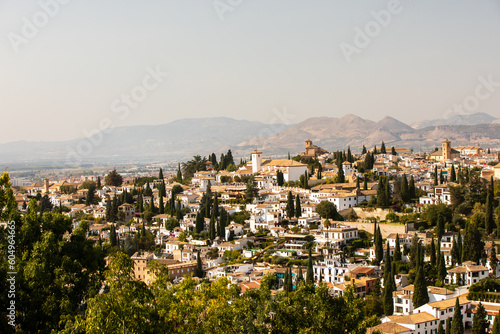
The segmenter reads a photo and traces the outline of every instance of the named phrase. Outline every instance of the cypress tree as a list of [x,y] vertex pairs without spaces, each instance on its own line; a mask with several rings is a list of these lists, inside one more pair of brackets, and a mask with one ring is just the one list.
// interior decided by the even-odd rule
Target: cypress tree
[[360,180],[358,176],[356,179],[356,189],[358,189],[359,191],[360,187]]
[[391,151],[391,155],[396,156],[397,154],[397,153],[394,146],[392,146]]
[[459,254],[458,247],[456,240],[456,238],[453,238],[452,248],[451,250],[452,266],[458,263]]
[[440,320],[438,327],[438,329],[437,334],[444,334],[443,330],[443,326],[441,321]]
[[437,164],[435,167],[433,178],[434,176],[434,186],[437,186],[438,184],[438,173]]
[[452,182],[456,182],[457,178],[456,176],[456,172],[453,163],[451,167],[450,180]]
[[401,183],[401,198],[404,203],[406,203],[410,202],[410,197],[408,181],[405,173],[403,175]]
[[496,270],[498,262],[498,260],[496,254],[496,246],[494,241],[493,240],[490,256],[490,266],[493,274],[496,278]]
[[451,334],[451,317],[448,317],[446,321],[446,334]]
[[432,268],[436,268],[436,251],[435,246],[434,239],[432,236],[431,243],[431,248],[430,261]]
[[117,237],[116,233],[115,226],[114,224],[111,224],[110,233],[109,235],[110,243],[112,247],[117,246]]
[[195,271],[195,276],[202,278],[203,276],[202,262],[201,259],[200,252],[198,249],[197,254],[197,263]]
[[301,216],[301,211],[300,196],[298,195],[296,196],[295,211],[295,216],[296,218],[300,218]]
[[391,263],[391,259],[389,242],[387,242],[386,247],[386,253],[384,267],[384,282],[388,280],[391,274],[392,267]]
[[459,298],[457,296],[456,300],[454,313],[453,318],[451,325],[451,329],[450,333],[457,334],[464,334],[463,318],[462,315],[460,308]]
[[386,154],[386,147],[384,141],[382,141],[380,152],[383,154]]
[[217,217],[219,216],[219,212],[218,199],[217,192],[215,192],[213,202],[213,207],[212,211],[215,217]]
[[377,231],[377,237],[376,242],[377,242],[375,250],[376,254],[376,262],[379,263],[383,260],[383,240],[380,229],[380,226],[378,226]]
[[500,334],[500,324],[499,315],[498,313],[495,317],[492,328],[491,334]]
[[397,262],[402,260],[402,257],[400,245],[399,235],[397,232],[395,244],[394,257],[393,261]]
[[180,165],[180,162],[178,165],[177,177],[176,175],[177,182],[182,183],[183,180],[182,173]]
[[486,204],[485,223],[485,232],[490,235],[493,231],[494,224],[493,213],[494,209],[493,208],[493,193],[488,189],[486,200]]
[[341,164],[339,165],[338,166],[338,171],[337,178],[336,182],[339,183],[345,183],[345,177],[343,169],[343,165]]
[[481,302],[480,302],[476,308],[476,312],[473,318],[473,322],[472,331],[473,334],[486,334],[489,327],[489,323],[487,319],[487,314],[485,309]]
[[425,275],[423,267],[423,262],[420,255],[423,255],[423,250],[419,243],[418,249],[418,253],[417,258],[418,258],[417,265],[417,270],[415,279],[414,286],[413,302],[414,308],[417,308],[427,303],[428,303],[429,299],[428,292],[425,280]]
[[209,238],[210,240],[214,240],[216,236],[215,226],[215,222],[216,220],[214,215],[212,215],[210,219],[209,228]]
[[367,149],[366,149],[365,145],[362,146],[362,150],[361,154],[366,154],[367,153]]
[[463,251],[462,236],[459,228],[457,239],[457,264],[460,265],[463,261]]
[[385,179],[383,176],[380,176],[377,191],[377,206],[382,208],[386,207],[387,200],[386,198]]
[[438,280],[442,280],[441,281],[444,285],[444,282],[447,272],[445,264],[444,254],[442,253],[441,252],[440,262],[439,260],[438,276]]
[[368,189],[367,180],[367,176],[365,176],[363,182],[363,190],[367,190]]
[[306,275],[306,284],[309,285],[313,284],[314,282],[313,270],[312,251],[310,246],[308,253],[308,263]]
[[159,169],[159,174],[158,179],[163,180],[164,178],[162,168]]
[[204,230],[204,218],[200,211],[198,212],[196,216],[195,232],[196,232],[197,234],[202,233],[200,232]]
[[286,211],[288,219],[290,219],[295,216],[294,215],[295,211],[294,206],[294,200],[291,191],[289,191],[287,200]]
[[159,200],[159,212],[160,214],[164,214],[164,204],[163,197],[164,196],[160,195]]
[[415,183],[413,175],[411,175],[409,183],[409,188],[408,186],[410,196],[410,200],[414,200],[412,199],[416,198],[416,192]]
[[302,268],[303,267],[299,266],[299,271],[298,273],[296,285],[300,284],[298,283],[305,280],[303,278]]

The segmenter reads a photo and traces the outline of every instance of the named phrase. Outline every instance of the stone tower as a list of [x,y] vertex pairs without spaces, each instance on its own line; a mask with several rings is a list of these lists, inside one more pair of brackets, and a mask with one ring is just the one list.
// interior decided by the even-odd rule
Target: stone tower
[[442,146],[442,154],[443,160],[450,160],[451,158],[451,141],[450,141],[447,139],[443,141]]
[[256,173],[260,172],[262,163],[262,152],[256,149],[252,153],[251,151],[252,163],[252,173]]

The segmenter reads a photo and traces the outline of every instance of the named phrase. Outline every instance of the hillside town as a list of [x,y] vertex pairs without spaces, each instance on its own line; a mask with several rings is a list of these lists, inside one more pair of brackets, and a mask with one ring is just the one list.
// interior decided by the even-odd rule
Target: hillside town
[[[500,242],[500,162],[498,152],[475,146],[453,146],[449,140],[442,141],[434,151],[427,153],[414,152],[403,147],[386,147],[383,141],[379,147],[330,152],[306,139],[304,151],[296,155],[280,158],[266,158],[265,150],[255,149],[248,158],[234,159],[230,150],[220,155],[196,156],[167,172],[160,168],[153,173],[140,175],[114,170],[42,180],[34,183],[14,178],[9,181],[20,217],[39,216],[42,222],[48,212],[60,214],[68,218],[72,225],[61,233],[61,238],[73,239],[80,230],[91,243],[107,249],[106,268],[111,268],[116,259],[111,254],[121,251],[133,264],[132,279],[152,287],[158,280],[158,264],[167,270],[169,284],[178,285],[194,280],[194,285],[222,280],[242,295],[267,285],[271,300],[281,293],[292,293],[303,285],[325,288],[331,297],[342,297],[350,294],[363,301],[365,317],[373,317],[366,325],[366,333],[401,333],[405,334],[458,333],[472,329],[476,334],[500,328],[497,315],[500,310],[500,256],[497,246]],[[3,217],[1,225],[7,228],[9,219]],[[479,325],[484,331],[475,332]]]

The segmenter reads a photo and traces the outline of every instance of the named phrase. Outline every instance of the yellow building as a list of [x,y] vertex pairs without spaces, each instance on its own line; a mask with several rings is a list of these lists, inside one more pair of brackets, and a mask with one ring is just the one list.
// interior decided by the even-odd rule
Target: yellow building
[[460,152],[456,150],[451,147],[451,141],[445,139],[442,144],[442,149],[440,150],[435,151],[430,154],[430,159],[431,159],[442,162],[450,160],[460,159]]

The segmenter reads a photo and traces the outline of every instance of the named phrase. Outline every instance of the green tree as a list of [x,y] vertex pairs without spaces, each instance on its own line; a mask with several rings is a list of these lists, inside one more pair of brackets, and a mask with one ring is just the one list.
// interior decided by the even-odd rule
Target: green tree
[[301,208],[300,197],[298,194],[296,197],[295,206],[295,210],[294,208],[295,214],[295,216],[297,219],[301,217],[302,212]]
[[201,258],[199,249],[197,252],[197,264],[195,270],[195,276],[201,278],[203,278],[203,271]]
[[413,175],[411,175],[409,183],[409,190],[411,200],[416,198],[416,192],[415,183]]
[[245,193],[247,202],[252,202],[255,197],[257,196],[258,192],[258,190],[254,182],[254,180],[253,175],[252,178],[251,176],[246,184],[246,188]]
[[336,181],[336,183],[345,183],[345,176],[342,163],[339,165],[338,166],[338,171]]
[[457,334],[464,334],[464,332],[463,319],[459,301],[459,299],[457,296],[454,311],[454,313],[451,325],[451,329],[450,333]]
[[485,207],[486,205],[485,220],[485,228],[486,234],[490,234],[494,231],[493,230],[495,224],[493,216],[494,209],[493,206],[494,193],[493,192],[493,185],[491,185],[487,192],[486,202]]
[[447,272],[445,264],[444,254],[442,253],[441,252],[440,262],[439,260],[438,276],[438,280],[440,280],[443,284],[447,273]]
[[279,186],[283,186],[284,182],[284,176],[282,171],[280,170],[278,170],[277,173],[277,185]]
[[288,219],[291,219],[294,215],[295,211],[294,204],[294,200],[293,195],[291,191],[289,191],[287,198],[286,212]]
[[401,249],[400,244],[399,235],[397,232],[396,237],[395,245],[394,256],[394,261],[397,262],[401,261],[402,259]]
[[446,321],[446,333],[449,334],[451,333],[451,317],[448,317]]
[[478,229],[476,224],[470,223],[466,223],[465,231],[464,233],[463,248],[462,252],[463,256],[463,261],[471,261],[475,262],[479,264],[481,259],[484,248],[484,242],[482,241],[482,237],[480,232]]
[[180,164],[179,162],[176,178],[177,182],[182,183],[183,181],[182,171],[180,165]]
[[427,303],[428,303],[429,299],[428,292],[425,279],[425,275],[423,263],[423,248],[419,243],[418,245],[416,269],[416,274],[414,284],[414,291],[412,300],[413,302],[414,308],[417,308]]
[[434,238],[432,236],[430,247],[430,263],[432,268],[436,268],[436,250]]
[[164,178],[162,168],[160,168],[159,171],[158,179],[163,180]]
[[408,180],[407,179],[406,174],[403,174],[402,180],[401,183],[401,200],[405,203],[409,203],[411,199],[410,196]]
[[437,334],[444,334],[442,322],[440,320],[439,322]]
[[498,260],[496,254],[496,246],[494,241],[493,241],[490,254],[490,265],[493,275],[496,276],[496,269],[498,264]]
[[324,200],[326,201],[322,201],[316,206],[315,211],[324,219],[331,218],[329,219],[338,220],[343,220],[342,216],[337,212],[337,209],[334,203]]
[[107,174],[104,181],[105,185],[114,186],[121,186],[123,182],[123,178],[115,169]]
[[492,328],[491,334],[500,334],[500,323],[499,316],[498,313],[495,317]]
[[396,156],[397,154],[397,153],[394,146],[392,146],[391,151],[391,155]]
[[450,181],[452,182],[456,182],[457,180],[456,172],[453,163],[451,167],[450,177]]
[[383,154],[386,154],[386,147],[384,141],[382,141],[380,152]]
[[88,333],[117,333],[121,332],[126,333],[145,333],[151,316],[151,310],[152,296],[146,285],[142,282],[134,279],[133,262],[126,254],[117,251],[111,258],[109,268],[106,272],[106,276],[109,287],[109,293],[98,294],[94,297],[89,299],[85,315],[85,321],[81,329]]
[[311,246],[308,251],[308,263],[306,275],[306,283],[307,285],[311,285],[314,284],[313,264],[312,256],[312,253]]
[[486,334],[488,329],[489,329],[489,323],[487,319],[487,314],[485,309],[481,302],[480,302],[476,308],[476,312],[473,318],[473,322],[472,331],[473,334]]

